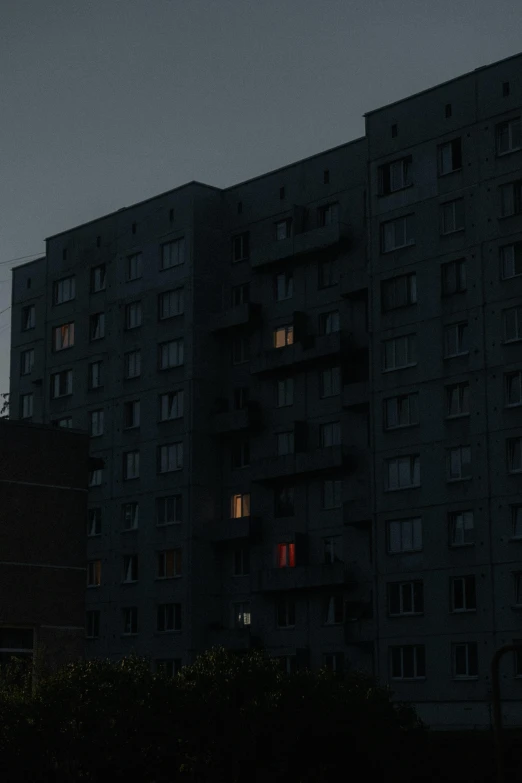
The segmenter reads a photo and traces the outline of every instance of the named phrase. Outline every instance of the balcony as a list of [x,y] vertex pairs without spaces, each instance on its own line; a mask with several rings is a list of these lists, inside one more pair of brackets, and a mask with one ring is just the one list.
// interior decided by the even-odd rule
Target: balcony
[[229,308],[217,316],[211,330],[214,333],[224,332],[239,326],[249,326],[254,328],[259,325],[261,317],[261,305],[256,303],[247,303]]
[[370,499],[369,498],[354,498],[343,503],[343,521],[345,526],[349,527],[358,528],[362,530],[368,530],[371,526],[372,515],[370,505]]
[[245,408],[238,410],[224,411],[214,414],[214,430],[215,434],[222,435],[248,430],[259,429],[261,422],[261,409],[259,404],[255,401],[250,401]]
[[352,339],[349,333],[340,331],[324,335],[309,336],[302,341],[282,348],[273,348],[254,358],[250,364],[250,370],[252,374],[266,374],[281,371],[297,365],[303,367],[339,354],[351,345]]
[[229,651],[238,652],[249,650],[254,646],[253,642],[255,638],[251,636],[250,626],[246,626],[242,628],[225,628],[220,622],[209,625],[208,636],[210,640],[210,646],[221,646]]
[[296,475],[308,475],[343,467],[350,463],[352,456],[352,450],[339,445],[291,454],[283,456],[277,456],[261,460],[253,465],[251,471],[252,480],[258,482],[269,482]]
[[211,541],[216,545],[223,545],[241,539],[258,539],[261,533],[261,518],[253,516],[249,517],[233,518],[222,520],[218,520],[212,524]]
[[343,408],[365,408],[369,406],[369,398],[370,394],[369,383],[368,381],[361,381],[353,383],[347,384],[343,387],[342,398],[342,402]]
[[327,588],[342,585],[349,585],[352,581],[352,571],[350,565],[340,562],[329,564],[318,564],[283,568],[263,569],[256,574],[257,586],[254,581],[254,589],[259,592],[284,592],[292,590],[303,590]]
[[340,293],[343,298],[353,298],[357,299],[365,296],[369,285],[368,273],[366,269],[355,269],[342,274],[340,282]]
[[346,234],[346,225],[335,223],[330,225],[317,228],[309,231],[298,233],[286,239],[271,242],[263,247],[251,249],[251,267],[256,270],[289,258],[319,252],[333,246],[337,245]]

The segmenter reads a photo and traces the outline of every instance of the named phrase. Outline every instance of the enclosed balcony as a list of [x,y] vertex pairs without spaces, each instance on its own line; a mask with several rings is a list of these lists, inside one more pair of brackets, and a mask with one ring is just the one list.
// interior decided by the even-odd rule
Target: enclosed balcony
[[219,435],[232,434],[246,430],[256,430],[260,428],[261,424],[261,407],[257,401],[249,401],[244,408],[237,410],[220,410],[214,414],[214,432]]
[[346,348],[348,350],[353,343],[353,339],[350,333],[338,331],[329,334],[304,336],[302,340],[281,348],[274,348],[266,351],[253,359],[250,365],[251,374],[261,374],[276,373],[280,371],[284,371],[293,366],[304,367],[338,355]]
[[245,303],[228,309],[216,316],[212,328],[212,333],[218,333],[239,327],[245,327],[256,328],[260,325],[261,319],[261,305],[257,303]]
[[317,253],[339,245],[342,239],[348,239],[348,227],[344,224],[336,222],[329,225],[315,228],[308,231],[303,231],[285,239],[274,241],[264,246],[251,249],[251,268],[260,269],[292,257],[304,256],[311,253]]
[[211,539],[215,545],[225,545],[236,540],[249,539],[253,541],[258,540],[261,534],[262,522],[260,517],[252,516],[246,516],[238,518],[230,518],[222,520],[217,520],[212,524]]
[[277,456],[261,460],[253,465],[251,469],[252,480],[258,482],[268,482],[275,481],[291,476],[308,475],[350,466],[353,455],[353,450],[340,445],[322,448],[281,456]]

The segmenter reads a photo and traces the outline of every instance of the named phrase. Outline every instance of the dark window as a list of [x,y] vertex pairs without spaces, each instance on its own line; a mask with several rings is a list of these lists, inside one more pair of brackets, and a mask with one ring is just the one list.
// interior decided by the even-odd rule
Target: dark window
[[133,222],[132,225],[132,234],[136,234],[136,231],[137,227],[136,222]]
[[401,275],[382,281],[381,286],[381,292],[382,308],[384,312],[413,304],[417,302],[417,294],[416,273],[408,273],[410,274]]
[[423,591],[423,585],[422,581],[410,581],[412,582],[394,583],[388,584],[388,611],[391,616],[398,616],[416,614],[422,614],[424,610]]
[[234,401],[234,410],[241,410],[247,407],[249,400],[249,387],[238,387],[234,389],[233,397]]
[[247,467],[250,465],[250,446],[248,440],[244,440],[232,445],[231,450],[231,465],[233,469],[239,469]]
[[280,200],[284,200],[285,196],[285,188],[284,186],[279,188],[279,196]]
[[462,168],[462,156],[461,139],[457,138],[438,146],[439,160],[439,175],[443,175]]
[[466,279],[466,263],[464,258],[462,258],[441,265],[442,294],[446,296],[465,291],[467,286]]
[[232,307],[240,306],[249,302],[249,283],[246,283],[232,287],[231,292],[231,303]]
[[379,175],[379,195],[386,195],[405,188],[412,184],[411,176],[412,164],[412,156],[409,156],[387,163],[379,167],[378,173]]
[[249,233],[247,232],[232,237],[232,262],[236,262],[248,259],[249,255]]
[[390,653],[391,675],[393,679],[415,679],[424,678],[426,674],[425,659],[425,649],[424,645],[406,645],[399,647],[390,647]]
[[285,517],[294,515],[294,488],[286,486],[275,489],[274,506],[274,517]]
[[329,184],[330,180],[330,173],[328,169],[325,169],[323,173],[323,183],[325,184]]
[[237,204],[237,214],[242,214],[242,212],[243,206],[241,201],[240,200]]
[[445,105],[445,116],[446,118],[450,118],[452,115],[452,105],[449,103]]
[[156,523],[158,526],[162,526],[181,523],[183,520],[182,495],[179,494],[156,498]]
[[172,222],[173,222],[174,218],[174,210],[172,207],[169,211],[169,221]]
[[391,127],[391,134],[392,138],[396,138],[398,134],[398,128],[397,124],[392,124]]
[[509,96],[510,92],[510,83],[506,81],[507,82],[503,82],[502,87],[502,93],[503,97],[505,97]]
[[452,612],[476,611],[476,590],[475,575],[469,576],[458,577],[451,579],[451,608]]

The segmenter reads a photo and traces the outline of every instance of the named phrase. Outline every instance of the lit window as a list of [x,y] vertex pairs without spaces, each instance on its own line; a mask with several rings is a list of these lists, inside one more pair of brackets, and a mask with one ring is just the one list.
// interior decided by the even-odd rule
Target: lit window
[[162,245],[161,250],[161,269],[163,270],[184,264],[185,259],[185,242],[184,237],[176,240]]
[[388,520],[387,528],[388,553],[393,554],[406,553],[422,551],[422,520],[420,517],[412,518],[392,520]]
[[74,323],[67,323],[53,329],[53,351],[60,351],[74,346]]
[[277,547],[277,568],[295,567],[296,563],[295,556],[295,543],[280,543]]
[[182,576],[182,551],[179,547],[175,549],[165,550],[158,553],[158,578],[163,579],[176,578]]
[[231,518],[238,519],[236,518],[250,517],[250,494],[236,494],[231,497]]
[[459,577],[451,579],[451,606],[452,612],[467,612],[476,610],[476,594],[475,575]]
[[167,473],[183,469],[183,442],[177,442],[160,446],[158,449],[158,473]]
[[273,342],[274,348],[281,348],[287,346],[292,345],[294,341],[293,325],[287,325],[280,327],[276,328],[273,333]]
[[177,289],[161,293],[158,301],[159,319],[164,320],[184,313],[184,293],[182,288]]

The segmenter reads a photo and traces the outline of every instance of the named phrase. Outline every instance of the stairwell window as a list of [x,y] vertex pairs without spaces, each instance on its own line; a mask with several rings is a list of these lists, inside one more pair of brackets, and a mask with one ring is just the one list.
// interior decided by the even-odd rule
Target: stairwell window
[[472,475],[471,468],[471,450],[469,445],[447,449],[447,479],[449,482],[470,479]]
[[410,186],[412,183],[412,155],[384,164],[378,168],[378,179],[379,195],[387,195]]
[[522,306],[504,309],[502,314],[503,318],[504,342],[513,342],[522,340]]
[[401,457],[393,458],[385,460],[385,491],[394,491],[418,487],[420,486],[420,459],[419,455],[409,455]]
[[411,214],[382,223],[380,227],[381,245],[381,253],[387,253],[414,244],[413,231],[413,215]]
[[404,646],[390,647],[390,661],[391,675],[392,679],[403,680],[407,680],[424,679],[426,675],[425,654],[425,645],[406,645]]
[[441,223],[441,233],[444,235],[456,232],[463,230],[465,226],[464,217],[464,199],[460,198],[445,203],[441,205],[440,215]]
[[160,269],[163,270],[181,265],[185,262],[185,241],[184,236],[178,239],[161,245],[161,260]]
[[514,277],[522,275],[522,242],[518,242],[500,247],[499,252],[500,256],[501,272],[502,279],[506,280]]
[[496,127],[497,153],[500,156],[518,150],[522,148],[522,127],[520,116],[500,123]]
[[294,341],[294,336],[293,325],[289,324],[276,328],[273,333],[273,347],[277,349],[288,346],[292,345]]
[[409,334],[402,336],[393,338],[386,340],[382,343],[383,349],[383,372],[395,370],[416,365],[417,361],[416,356],[416,334]]

